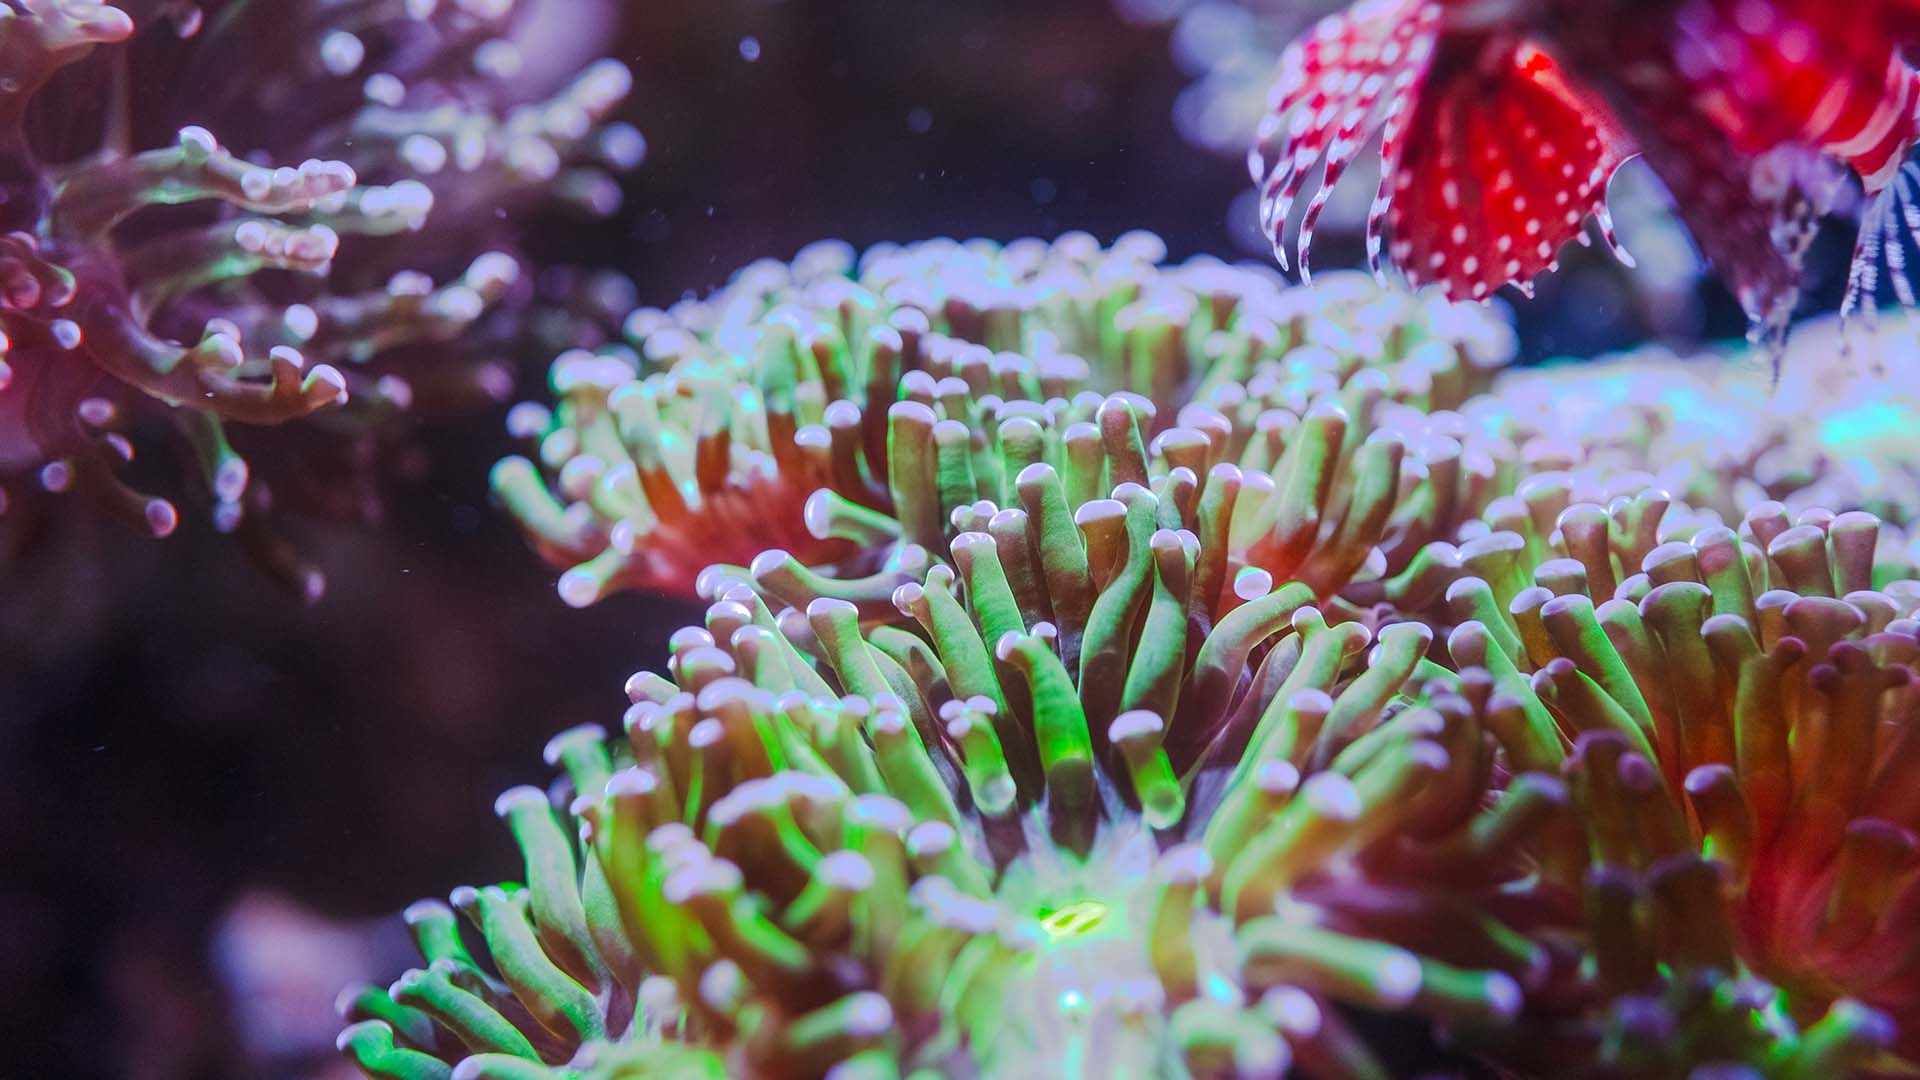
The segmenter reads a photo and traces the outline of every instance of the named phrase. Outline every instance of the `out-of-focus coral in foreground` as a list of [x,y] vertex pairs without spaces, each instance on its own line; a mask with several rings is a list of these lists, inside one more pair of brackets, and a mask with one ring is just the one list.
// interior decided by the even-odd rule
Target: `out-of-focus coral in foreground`
[[[497,399],[511,391],[516,327],[506,310],[526,304],[532,285],[511,251],[507,212],[562,199],[603,214],[620,198],[610,173],[637,164],[645,145],[633,128],[606,120],[631,83],[622,65],[602,60],[570,75],[538,52],[536,4],[497,0],[362,4],[322,2],[102,3],[97,0],[5,0],[0,14],[0,442],[0,467],[19,480],[4,495],[17,504],[80,490],[155,537],[174,532],[181,513],[136,450],[151,427],[173,425],[190,453],[178,454],[216,528],[239,535],[257,561],[310,598],[321,589],[320,573],[262,525],[271,496],[259,461],[283,451],[287,477],[337,504],[356,481],[343,464],[380,421],[415,406]],[[256,456],[248,429],[310,418],[337,447],[316,452],[286,437]]]

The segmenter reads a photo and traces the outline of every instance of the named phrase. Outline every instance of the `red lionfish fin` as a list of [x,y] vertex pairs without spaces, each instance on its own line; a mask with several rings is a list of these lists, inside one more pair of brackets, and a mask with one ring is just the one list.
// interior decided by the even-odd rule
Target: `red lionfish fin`
[[[1777,348],[1799,298],[1804,254],[1824,210],[1830,181],[1841,164],[1875,175],[1910,127],[1912,88],[1888,44],[1897,8],[1920,9],[1916,0],[1690,0],[1667,11],[1661,32],[1616,19],[1596,18],[1583,34],[1565,39],[1573,68],[1608,80],[1608,101],[1655,175],[1659,177],[1703,256],[1728,284],[1752,321],[1751,337]],[[1863,250],[1884,240],[1884,216],[1863,237]],[[1856,287],[1876,261],[1857,262]]]
[[1920,107],[1920,73],[1896,56],[1889,63],[1890,70],[1881,110],[1894,109],[1906,122],[1889,125],[1888,134],[1864,156],[1848,159],[1848,164],[1861,174],[1866,197],[1840,315],[1844,320],[1863,305],[1871,319],[1883,270],[1897,303],[1909,309],[1920,305],[1909,269],[1909,247],[1920,250],[1920,162],[1912,156],[1916,135],[1913,112]]
[[1261,223],[1281,267],[1289,266],[1284,233],[1297,198],[1312,178],[1315,166],[1325,161],[1319,187],[1304,214],[1297,242],[1303,279],[1310,277],[1308,258],[1315,224],[1331,193],[1358,152],[1384,127],[1387,146],[1392,146],[1429,65],[1440,26],[1442,7],[1433,0],[1363,0],[1344,12],[1327,16],[1283,53],[1279,79],[1270,95],[1270,110],[1249,153],[1249,171],[1260,192]]
[[1920,162],[1910,159],[1900,165],[1882,191],[1870,196],[1863,210],[1840,314],[1843,321],[1863,307],[1870,320],[1874,313],[1883,271],[1898,304],[1908,308],[1920,307],[1910,267],[1910,252],[1920,252]]
[[1527,40],[1504,36],[1463,38],[1445,43],[1421,96],[1405,145],[1382,173],[1382,196],[1376,203],[1391,234],[1390,254],[1412,285],[1439,283],[1453,299],[1485,299],[1504,284],[1517,284],[1529,292],[1532,277],[1556,264],[1558,252],[1568,241],[1585,241],[1584,224],[1589,215],[1597,217],[1600,234],[1611,250],[1623,257],[1604,204],[1611,174],[1632,154],[1612,116],[1599,102],[1576,91],[1549,55]]
[[1891,41],[1909,50],[1920,49],[1920,0],[1878,0],[1867,5],[1881,32]]
[[1742,152],[1707,112],[1675,102],[1672,79],[1650,80],[1644,85],[1627,84],[1627,96],[1638,105],[1634,129],[1641,154],[1669,191],[1677,212],[1703,255],[1727,281],[1752,323],[1750,336],[1756,341],[1778,341],[1798,299],[1803,255],[1814,234],[1820,212],[1822,177],[1831,171],[1831,160],[1791,143],[1757,157]]

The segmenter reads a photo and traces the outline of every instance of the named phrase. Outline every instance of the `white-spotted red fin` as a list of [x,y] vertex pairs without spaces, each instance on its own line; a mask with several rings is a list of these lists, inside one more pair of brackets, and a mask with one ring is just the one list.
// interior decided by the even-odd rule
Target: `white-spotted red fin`
[[1411,101],[1429,62],[1441,23],[1442,6],[1434,0],[1363,0],[1342,13],[1328,16],[1286,50],[1271,98],[1271,108],[1249,153],[1249,170],[1260,191],[1261,222],[1282,268],[1289,266],[1284,233],[1297,199],[1319,171],[1320,187],[1303,218],[1298,245],[1304,275],[1314,226],[1332,189],[1356,155],[1376,134],[1411,110]]
[[[1549,54],[1523,39],[1504,35],[1446,42],[1426,82],[1402,152],[1383,182],[1390,255],[1412,285],[1438,284],[1454,299],[1484,299],[1506,284],[1524,284],[1554,264],[1563,245],[1581,240],[1587,216],[1604,214],[1607,182],[1631,152],[1629,145],[1599,104],[1574,92]],[[1601,218],[1602,236],[1617,250],[1609,219]]]
[[1909,159],[1898,168],[1885,188],[1869,199],[1863,211],[1840,314],[1844,320],[1863,307],[1871,318],[1884,279],[1897,303],[1906,308],[1920,306],[1910,268],[1911,257],[1920,251],[1920,163]]
[[1630,269],[1637,267],[1637,262],[1619,240],[1610,209],[1604,203],[1595,210],[1596,227],[1609,251],[1621,264]]

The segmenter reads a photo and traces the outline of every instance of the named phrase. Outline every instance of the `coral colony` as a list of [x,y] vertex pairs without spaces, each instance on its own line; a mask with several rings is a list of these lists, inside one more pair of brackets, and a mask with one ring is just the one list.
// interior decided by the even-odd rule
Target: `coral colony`
[[1627,357],[1584,368],[1505,373],[1512,335],[1489,308],[1409,295],[1349,274],[1290,289],[1267,269],[1166,263],[1158,240],[1136,233],[1103,248],[1089,237],[805,250],[792,264],[756,263],[711,298],[632,313],[624,343],[555,362],[552,407],[521,405],[510,423],[530,454],[501,463],[493,482],[577,605],[626,589],[692,593],[708,603],[703,624],[676,633],[664,671],[634,674],[619,730],[574,728],[547,745],[555,783],[506,791],[495,806],[525,858],[524,882],[464,887],[406,912],[425,964],[392,984],[343,993],[341,1048],[370,1078],[701,1077],[1389,1077],[1409,1044],[1516,1076],[1788,1078],[1913,1069],[1920,1057],[1920,589],[1910,540],[1920,449],[1890,433],[1916,406],[1875,364],[1914,345],[1891,327],[1840,389],[1821,333],[1802,334],[1784,378],[1817,369],[1796,397],[1767,400],[1765,363]]
[[[1212,466],[1260,469],[1232,524],[1249,535],[1277,514],[1279,531],[1258,569],[1330,582],[1348,575],[1339,560],[1394,531],[1396,552],[1446,532],[1484,487],[1472,459],[1430,415],[1464,403],[1512,353],[1511,329],[1478,307],[1417,300],[1350,275],[1314,293],[1288,289],[1274,273],[1205,260],[1167,267],[1159,238],[1135,232],[1105,250],[1085,234],[1007,244],[937,242],[875,249],[857,260],[843,245],[816,245],[790,264],[756,263],[712,297],[630,315],[625,347],[560,356],[550,378],[558,406],[520,405],[509,424],[529,441],[533,460],[509,457],[494,470],[494,487],[545,555],[563,567],[561,596],[579,606],[626,587],[685,593],[709,562],[752,564],[757,579],[827,563],[836,573],[833,595],[877,601],[961,531],[1007,537],[1059,528],[1118,483],[1180,469],[1181,501],[1195,500]],[[1341,543],[1315,545],[1314,529],[1352,507]],[[1435,475],[1402,491],[1394,477],[1431,468]],[[1027,470],[1039,464],[1057,473],[1048,489]],[[779,546],[793,558],[758,554]]]
[[315,0],[210,3],[5,0],[0,7],[0,357],[0,465],[45,491],[80,490],[155,537],[174,532],[181,515],[174,502],[130,480],[137,436],[170,420],[191,450],[214,525],[239,534],[256,556],[299,591],[317,596],[320,576],[261,527],[270,492],[228,433],[328,414],[329,428],[349,437],[420,399],[503,396],[511,378],[487,347],[509,330],[482,321],[525,288],[516,258],[484,246],[501,209],[563,198],[605,213],[619,200],[609,172],[633,165],[644,148],[637,131],[604,119],[628,92],[627,70],[608,60],[587,67],[549,97],[530,97],[515,0],[347,4]]

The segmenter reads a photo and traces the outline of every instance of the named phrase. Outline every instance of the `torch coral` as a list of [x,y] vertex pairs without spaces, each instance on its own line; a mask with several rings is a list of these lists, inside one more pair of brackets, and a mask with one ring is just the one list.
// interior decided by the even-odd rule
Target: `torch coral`
[[[1280,1076],[1294,1063],[1315,1076],[1384,1076],[1383,1067],[1334,1006],[1408,1014],[1464,1031],[1504,1024],[1548,968],[1548,954],[1500,918],[1504,895],[1524,896],[1528,869],[1519,851],[1565,799],[1558,780],[1532,776],[1495,792],[1486,704],[1454,693],[1458,680],[1425,661],[1432,634],[1418,626],[1327,625],[1305,585],[1221,590],[1215,615],[1212,541],[1181,527],[1179,499],[1125,481],[1070,522],[1046,522],[1039,574],[1023,580],[996,556],[997,535],[965,531],[951,543],[952,560],[863,603],[824,596],[782,607],[802,579],[712,573],[706,625],[677,635],[668,675],[636,674],[622,740],[576,729],[552,741],[547,758],[567,769],[566,820],[537,788],[514,788],[497,803],[526,855],[527,885],[456,890],[452,901],[481,931],[492,971],[467,952],[447,906],[422,902],[408,913],[429,964],[391,987],[345,995],[342,1048],[373,1077],[468,1077],[677,1075],[698,1076]],[[1045,464],[1028,467],[1048,506],[1065,497]]]
[[[1919,510],[1907,494],[1919,465],[1893,423],[1911,393],[1890,373],[1872,377],[1873,357],[1905,340],[1896,328],[1852,347],[1862,378],[1833,380],[1821,360],[1833,343],[1820,329],[1799,334],[1784,361],[1786,393],[1773,398],[1761,364],[1634,357],[1572,372],[1487,374],[1510,350],[1510,334],[1493,315],[1384,290],[1345,274],[1309,290],[1284,288],[1266,271],[1207,262],[1161,267],[1157,240],[1135,233],[1103,251],[1077,233],[1055,241],[878,248],[859,264],[839,245],[812,247],[792,264],[757,263],[711,299],[633,313],[627,347],[565,354],[553,366],[557,411],[526,403],[511,420],[541,463],[510,457],[495,472],[495,488],[562,576],[561,595],[578,606],[629,586],[684,593],[708,562],[744,562],[773,547],[845,580],[925,557],[965,527],[976,499],[1013,506],[1021,467],[1046,460],[1065,476],[1069,514],[1111,482],[1235,462],[1267,509],[1241,508],[1229,559],[1333,593],[1358,576],[1353,602],[1378,601],[1387,576],[1430,571],[1411,562],[1428,541],[1476,539],[1475,513],[1504,513],[1523,475],[1578,470],[1594,480],[1633,470],[1698,509],[1730,517],[1757,498],[1873,508],[1901,526]],[[1354,505],[1366,455],[1379,475],[1398,445],[1398,481],[1374,484],[1370,506]],[[1340,558],[1307,568],[1315,550]]]
[[1782,1077],[1867,1061],[1888,1047],[1910,1064],[1920,1051],[1920,955],[1913,952],[1920,901],[1920,811],[1914,800],[1920,725],[1920,580],[1875,581],[1876,518],[1810,508],[1794,520],[1777,502],[1752,506],[1738,531],[1710,523],[1654,543],[1668,500],[1655,489],[1620,498],[1611,508],[1568,502],[1564,483],[1534,489],[1523,517],[1462,556],[1470,571],[1447,586],[1446,599],[1459,621],[1446,650],[1462,670],[1485,669],[1496,730],[1531,734],[1501,739],[1510,772],[1565,774],[1578,829],[1534,850],[1545,884],[1583,897],[1578,949],[1589,958],[1576,977],[1533,1000],[1558,1033],[1504,1046],[1518,1063],[1556,1075],[1585,1070],[1678,1076],[1710,1063],[1733,1063]]
[[[527,101],[513,0],[365,5],[319,3],[107,4],[94,0],[7,0],[0,12],[0,196],[0,407],[28,441],[0,445],[0,464],[33,472],[45,490],[83,489],[155,536],[172,533],[179,519],[174,502],[128,485],[132,427],[151,416],[171,418],[193,448],[221,531],[240,530],[257,553],[311,596],[320,580],[259,530],[268,492],[228,436],[229,425],[274,425],[347,404],[360,417],[379,417],[449,383],[501,395],[503,374],[470,330],[520,277],[514,258],[479,246],[493,230],[474,217],[559,194],[607,211],[618,192],[602,168],[632,165],[642,148],[637,132],[603,121],[630,85],[624,67],[602,61],[545,101]],[[414,267],[443,271],[467,267],[439,285]],[[194,120],[162,147],[149,135]]]
[[[444,904],[411,909],[427,968],[345,998],[344,1050],[372,1077],[1074,1075],[1384,1075],[1342,1009],[1411,1015],[1498,1066],[1554,1075],[1800,1075],[1914,1060],[1920,818],[1912,805],[1920,581],[1878,518],[1809,505],[1817,495],[1900,508],[1901,487],[1848,468],[1819,422],[1871,403],[1814,392],[1743,427],[1696,423],[1740,408],[1738,380],[1631,366],[1644,391],[1621,395],[1573,374],[1491,376],[1480,341],[1507,341],[1497,322],[1441,307],[1338,275],[1311,294],[1217,263],[1165,269],[1150,237],[1100,247],[1075,235],[1056,242],[807,250],[794,264],[758,263],[713,298],[629,318],[629,344],[556,362],[557,413],[523,405],[513,421],[539,448],[496,469],[495,487],[566,574],[562,594],[585,603],[621,586],[687,587],[710,601],[705,626],[677,634],[668,673],[634,676],[623,740],[574,730],[549,747],[568,775],[559,803],[523,787],[500,801],[527,861],[527,884],[456,891],[491,960],[470,955]],[[1903,449],[1874,460],[1901,476]]]
[[[1687,539],[1709,526],[1739,525],[1748,507],[1764,502],[1820,516],[1828,505],[1880,514],[1873,582],[1920,575],[1919,444],[1904,435],[1920,399],[1887,360],[1913,340],[1905,323],[1891,322],[1874,335],[1855,335],[1843,355],[1846,378],[1834,378],[1837,319],[1803,328],[1788,345],[1776,394],[1763,357],[1753,350],[1682,360],[1657,347],[1589,363],[1507,373],[1457,412],[1454,434],[1510,466],[1477,517],[1380,573],[1364,573],[1341,589],[1337,602],[1348,617],[1362,618],[1374,607],[1448,626],[1442,594],[1461,575],[1495,581],[1502,605],[1523,585],[1529,568],[1585,544],[1579,558],[1593,564],[1592,547],[1610,533],[1621,566],[1632,567],[1662,542]],[[1382,422],[1405,430],[1418,421],[1403,416]],[[1616,579],[1594,572],[1606,598]]]
[[[1271,473],[1281,489],[1269,508],[1294,546],[1262,557],[1284,576],[1314,549],[1367,554],[1383,533],[1448,529],[1457,510],[1471,515],[1486,465],[1424,419],[1463,404],[1512,353],[1511,329],[1475,307],[1424,301],[1348,276],[1319,291],[1289,290],[1270,271],[1203,260],[1167,267],[1159,239],[1135,232],[1104,249],[1084,233],[1009,243],[942,241],[872,250],[857,262],[842,245],[815,245],[790,264],[758,262],[709,299],[635,312],[626,325],[630,347],[562,355],[552,370],[558,409],[521,405],[509,425],[535,443],[534,459],[508,458],[494,472],[495,489],[549,560],[564,567],[561,596],[579,606],[626,587],[685,593],[700,569],[776,546],[843,576],[861,576],[902,557],[899,540],[938,553],[976,500],[1012,505],[1021,468],[1045,460],[1066,477],[1067,513],[1126,478],[1140,483],[1185,465],[1194,481],[1220,460]],[[1388,433],[1373,418],[1382,400],[1408,405],[1420,430]],[[1421,493],[1444,484],[1474,490]]]

